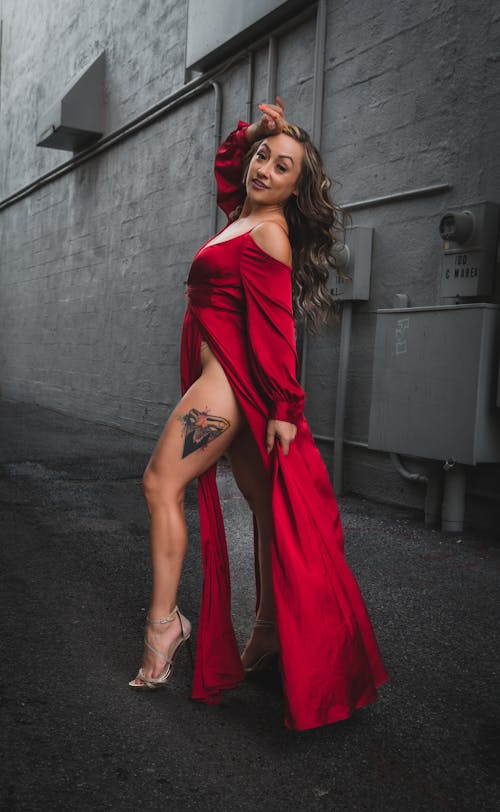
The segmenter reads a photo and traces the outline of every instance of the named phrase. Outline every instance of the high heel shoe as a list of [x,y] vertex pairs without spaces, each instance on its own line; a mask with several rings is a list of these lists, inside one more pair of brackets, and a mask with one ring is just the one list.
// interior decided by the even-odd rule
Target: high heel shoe
[[[279,665],[279,651],[274,649],[262,653],[250,666],[244,666],[244,670],[247,677],[250,677],[277,669]],[[261,630],[274,631],[275,625],[273,621],[267,620],[258,620],[255,621],[254,630]]]
[[[181,627],[181,636],[176,640],[173,643],[166,654],[153,647],[147,640],[145,634],[144,641],[145,646],[163,661],[164,665],[163,669],[158,677],[146,677],[141,666],[135,679],[128,683],[130,688],[137,690],[153,690],[167,684],[172,675],[174,664],[174,660],[178,652],[183,645],[187,644],[192,664],[193,660],[190,639],[192,627],[190,621],[181,614],[177,605],[167,617],[158,619],[154,619],[146,618],[146,623],[152,625],[159,624],[172,623],[178,616]],[[141,680],[141,682],[136,682],[136,680]]]

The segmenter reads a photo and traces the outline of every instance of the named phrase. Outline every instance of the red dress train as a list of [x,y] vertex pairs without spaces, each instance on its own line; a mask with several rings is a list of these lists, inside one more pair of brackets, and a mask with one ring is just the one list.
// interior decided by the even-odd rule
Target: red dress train
[[[303,415],[304,395],[296,379],[296,358],[290,267],[265,253],[248,232],[214,245],[204,245],[195,255],[188,281],[188,305],[183,327],[181,350],[181,376],[183,393],[201,373],[200,342],[204,338],[223,367],[271,476],[274,531],[272,551],[272,571],[286,710],[285,724],[292,729],[306,729],[340,720],[376,699],[376,686],[388,679],[360,591],[343,555],[342,530],[338,510],[328,474]],[[214,466],[199,478],[200,526],[204,577],[192,698],[207,702],[218,703],[222,691],[235,686],[244,676],[231,619],[229,563]],[[217,153],[215,168],[219,191],[219,204],[228,215],[241,201],[241,164],[248,146],[244,133],[246,125],[241,121],[237,130],[229,136]],[[287,457],[277,444],[270,456],[265,449],[266,423],[272,417],[295,423],[298,430]]]

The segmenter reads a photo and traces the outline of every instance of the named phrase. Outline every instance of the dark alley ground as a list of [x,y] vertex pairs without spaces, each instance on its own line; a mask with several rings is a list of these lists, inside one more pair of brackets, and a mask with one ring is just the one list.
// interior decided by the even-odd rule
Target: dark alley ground
[[[2,656],[0,734],[2,742],[1,809],[6,810],[287,810],[381,811],[488,810],[499,809],[500,729],[499,699],[500,540],[467,530],[458,539],[424,527],[420,513],[380,505],[352,496],[339,499],[345,531],[347,557],[365,597],[390,677],[375,704],[342,723],[298,734],[284,729],[282,698],[277,684],[239,686],[217,708],[196,704],[189,700],[191,672],[187,652],[181,652],[170,688],[138,696],[126,687],[140,661],[149,586],[147,519],[140,479],[154,442],[30,405],[4,402],[0,404],[0,499]],[[226,467],[221,465],[219,479],[232,566],[234,626],[241,645],[251,628],[254,600],[250,517]],[[179,599],[182,610],[196,625],[201,582],[196,512],[196,488],[190,488],[187,503],[190,543]]]

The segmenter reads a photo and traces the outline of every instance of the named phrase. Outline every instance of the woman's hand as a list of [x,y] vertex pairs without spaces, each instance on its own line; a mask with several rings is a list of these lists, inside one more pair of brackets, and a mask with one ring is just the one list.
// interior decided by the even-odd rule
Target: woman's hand
[[285,455],[288,455],[290,445],[295,438],[297,432],[297,428],[294,424],[284,421],[272,419],[267,422],[266,439],[266,449],[269,455],[274,447],[276,438],[277,438]]
[[285,121],[284,116],[284,104],[280,97],[276,96],[276,104],[265,103],[258,106],[262,112],[262,116],[259,121],[250,125],[246,131],[246,138],[251,143],[264,138],[270,135],[275,135],[280,133],[283,127]]

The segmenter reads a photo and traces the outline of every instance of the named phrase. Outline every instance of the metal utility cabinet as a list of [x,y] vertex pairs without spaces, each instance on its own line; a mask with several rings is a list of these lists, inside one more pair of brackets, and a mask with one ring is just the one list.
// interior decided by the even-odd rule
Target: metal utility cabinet
[[370,448],[436,460],[450,460],[469,465],[500,461],[500,411],[497,398],[499,368],[498,357],[500,346],[500,307],[492,304],[478,303],[464,305],[378,310],[374,358],[373,382],[368,444]]

